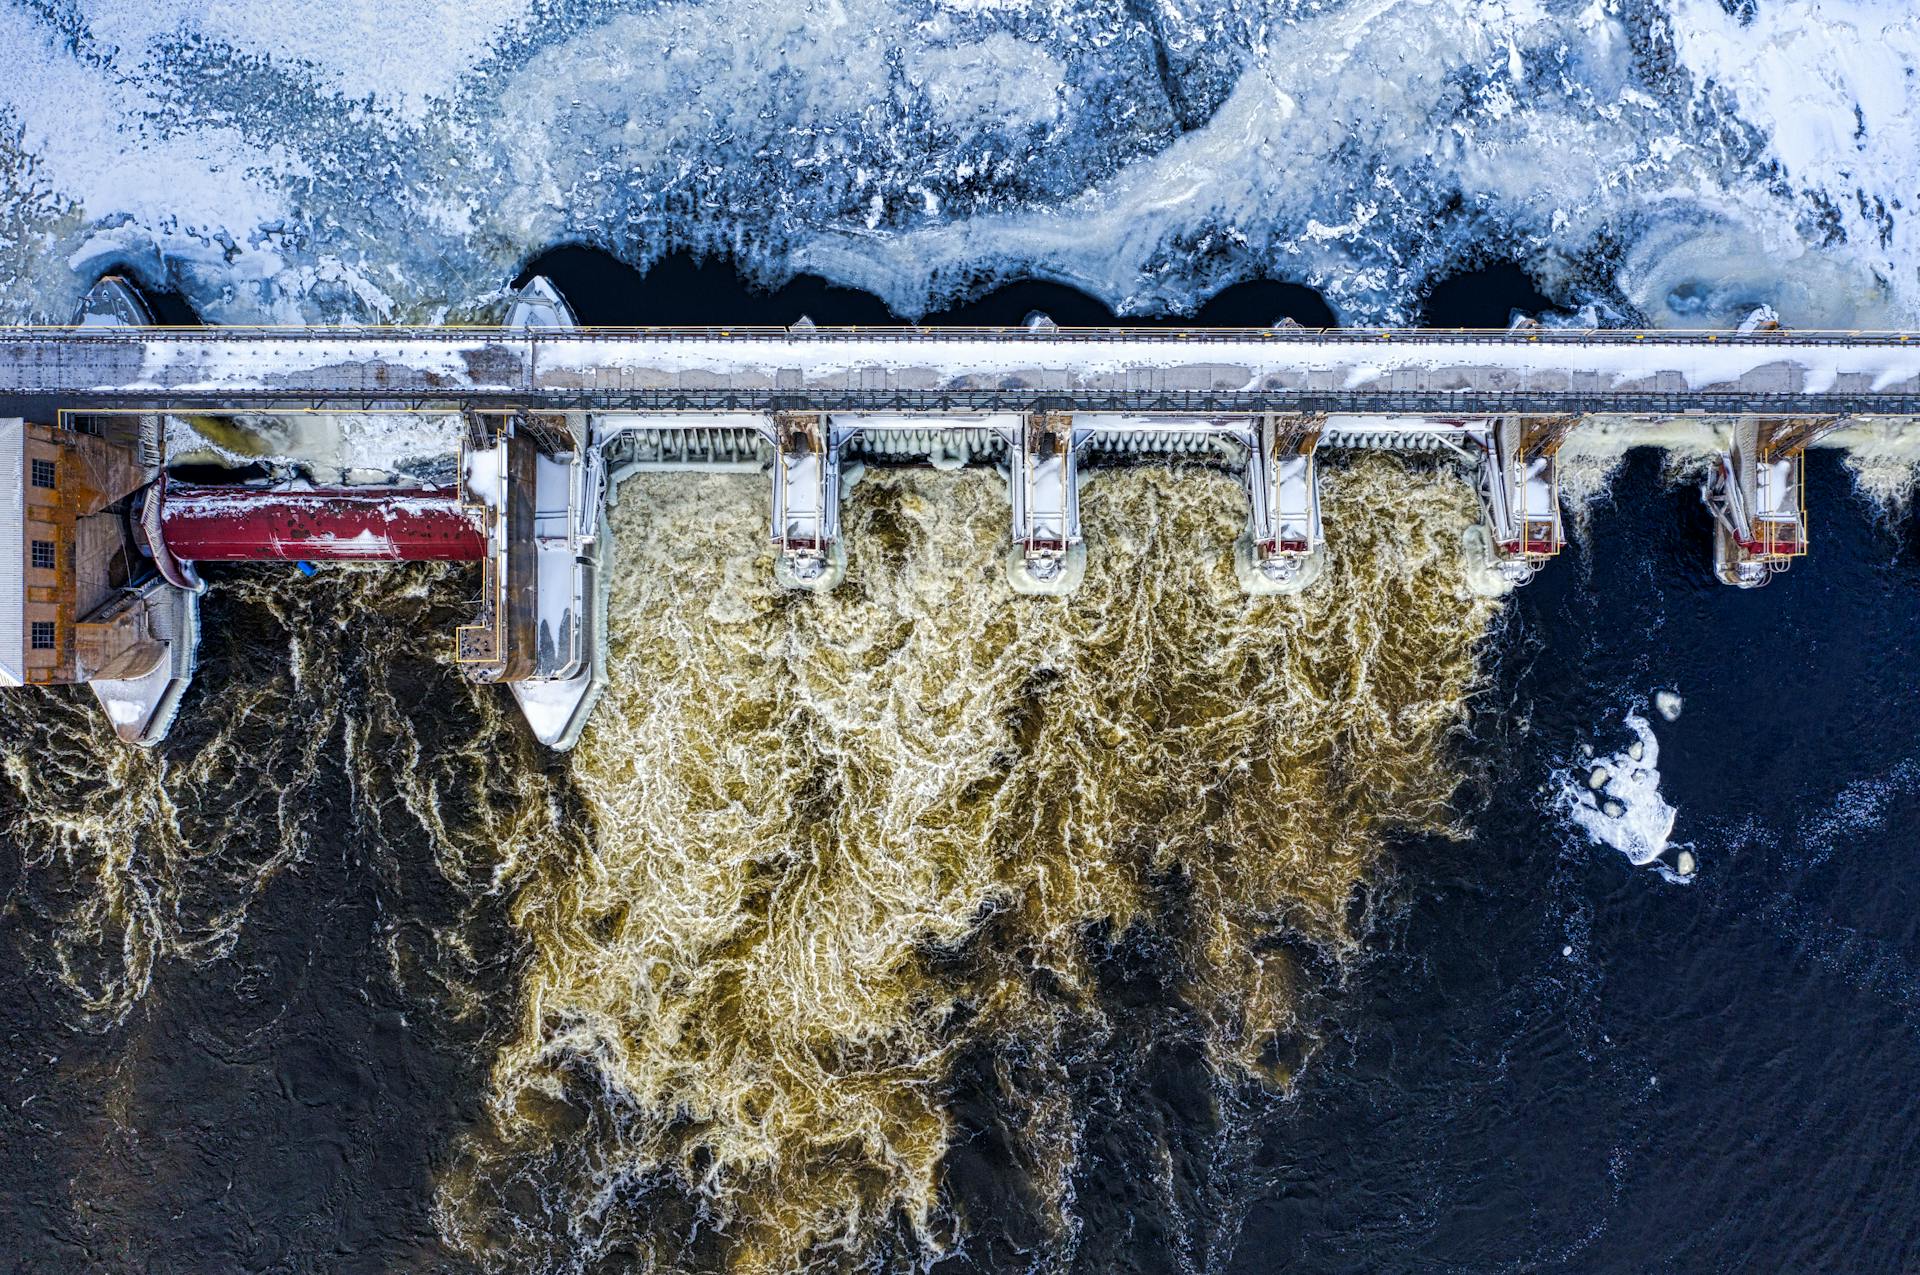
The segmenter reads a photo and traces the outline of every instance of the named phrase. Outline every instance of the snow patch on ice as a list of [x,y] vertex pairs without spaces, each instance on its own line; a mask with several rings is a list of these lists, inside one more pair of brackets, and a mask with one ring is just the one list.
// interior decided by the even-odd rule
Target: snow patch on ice
[[[66,247],[48,254],[37,234],[20,241],[0,234],[0,262],[39,284],[31,289],[9,288],[16,313],[38,301],[66,309],[69,286],[47,272],[65,262],[84,276],[111,258],[157,261],[163,253],[229,261],[245,252],[226,232],[228,227],[252,228],[289,214],[282,183],[312,175],[302,157],[278,140],[253,138],[221,122],[174,129],[154,123],[164,104],[132,79],[74,55],[51,30],[17,6],[0,6],[0,136],[12,133],[11,146],[0,144],[0,206],[40,203],[46,211],[71,210],[35,228],[65,237]],[[76,297],[91,281],[70,289]],[[41,310],[38,317],[68,318]]]
[[111,722],[118,726],[134,725],[140,721],[148,706],[142,703],[110,696],[101,696],[101,701],[105,707]]
[[1673,27],[1675,53],[1702,91],[1715,84],[1733,95],[1742,117],[1766,135],[1768,153],[1783,166],[1785,179],[1801,190],[1851,192],[1856,197],[1836,202],[1833,210],[1852,241],[1879,248],[1887,268],[1913,257],[1912,231],[1892,211],[1911,198],[1920,177],[1920,159],[1911,143],[1920,123],[1912,81],[1920,61],[1920,14],[1908,0],[1852,0],[1844,5],[1815,0],[1767,0],[1741,23],[1717,0],[1676,0]]
[[237,466],[256,464],[295,471],[322,485],[361,483],[374,471],[381,482],[414,479],[436,481],[452,474],[464,425],[457,414],[431,412],[363,412],[255,414],[216,417],[175,415],[166,418],[166,453],[170,463],[211,462]]
[[350,98],[371,98],[417,120],[459,89],[462,81],[492,53],[502,38],[520,28],[532,5],[530,0],[459,0],[455,3],[394,3],[390,0],[328,0],[324,11],[291,9],[269,3],[206,4],[203,0],[145,0],[141,3],[88,0],[80,5],[93,39],[115,47],[123,57],[149,54],[186,38],[228,45],[241,52],[294,65],[324,87]]
[[469,450],[465,456],[462,479],[466,497],[490,508],[499,508],[504,500],[501,454],[497,448]]

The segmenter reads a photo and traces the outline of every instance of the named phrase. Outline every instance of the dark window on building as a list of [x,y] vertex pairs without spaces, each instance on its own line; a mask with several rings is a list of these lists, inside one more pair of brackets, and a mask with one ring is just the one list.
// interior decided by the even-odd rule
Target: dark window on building
[[55,626],[53,621],[32,621],[31,626],[31,648],[35,650],[55,650]]
[[34,487],[52,490],[56,485],[56,470],[54,461],[34,458],[31,463],[31,480]]
[[51,570],[55,568],[55,545],[51,541],[33,540],[31,547],[31,556],[32,566],[37,569]]

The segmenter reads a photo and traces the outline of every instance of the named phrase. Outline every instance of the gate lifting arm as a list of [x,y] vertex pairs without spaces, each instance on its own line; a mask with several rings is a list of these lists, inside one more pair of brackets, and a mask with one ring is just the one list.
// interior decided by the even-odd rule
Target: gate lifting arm
[[818,592],[830,591],[845,575],[846,557],[839,530],[842,436],[825,413],[780,411],[772,416],[772,541],[776,554],[775,577],[783,587]]
[[1743,416],[1736,420],[1728,450],[1713,459],[1701,495],[1715,519],[1714,572],[1723,583],[1742,588],[1758,587],[1808,550],[1804,497],[1804,448],[1844,422],[1841,417],[1777,417]]
[[1084,576],[1086,550],[1081,535],[1078,502],[1078,450],[1083,438],[1076,432],[1071,412],[1035,411],[1025,414],[1017,438],[1009,439],[1009,493],[1011,498],[1013,543],[1007,562],[1010,587],[1022,594],[1065,594],[1076,587]]
[[1479,441],[1483,450],[1478,486],[1495,571],[1514,586],[1529,581],[1541,565],[1559,553],[1563,542],[1557,478],[1557,450],[1578,418],[1573,416],[1505,416],[1493,418]]
[[1249,501],[1249,526],[1235,554],[1236,573],[1245,591],[1254,594],[1292,593],[1308,587],[1324,570],[1324,539],[1318,490],[1316,450],[1325,419],[1317,415],[1283,415],[1267,413],[1254,418],[1247,442],[1246,484]]

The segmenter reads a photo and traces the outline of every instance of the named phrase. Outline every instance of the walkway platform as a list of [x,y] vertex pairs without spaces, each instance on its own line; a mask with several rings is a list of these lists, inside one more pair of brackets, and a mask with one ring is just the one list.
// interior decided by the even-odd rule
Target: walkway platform
[[55,401],[67,408],[470,406],[541,411],[987,411],[1495,414],[1920,414],[1920,335],[1903,333],[1528,331],[1488,333],[1341,329],[981,329],[191,328],[0,328],[0,413],[8,400]]

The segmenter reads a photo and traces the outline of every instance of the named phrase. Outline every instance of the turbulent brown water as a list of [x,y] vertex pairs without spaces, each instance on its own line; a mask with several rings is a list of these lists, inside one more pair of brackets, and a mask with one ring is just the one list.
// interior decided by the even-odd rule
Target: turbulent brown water
[[[204,963],[230,954],[257,896],[343,827],[363,827],[377,842],[405,835],[396,823],[419,823],[446,847],[446,874],[463,883],[489,859],[485,753],[524,763],[532,750],[516,748],[507,709],[478,696],[453,703],[422,698],[419,687],[442,679],[421,661],[443,625],[464,613],[456,574],[429,570],[338,569],[294,585],[285,569],[242,569],[219,577],[223,621],[203,642],[198,690],[164,749],[152,752],[120,746],[90,694],[80,689],[10,695],[0,743],[7,834],[22,848],[27,910],[39,929],[29,951],[66,990],[89,1022],[103,1029],[120,1023],[147,992],[157,966],[170,959]],[[467,748],[441,751],[461,734],[472,737]]]
[[[847,518],[853,565],[846,585],[824,600],[776,591],[762,540],[761,481],[669,474],[629,482],[620,502],[610,693],[573,763],[596,837],[531,861],[513,915],[532,947],[518,1032],[494,1065],[493,1129],[443,1189],[446,1226],[478,1245],[515,1245],[499,1224],[501,1182],[538,1180],[569,1227],[540,1248],[617,1246],[664,1270],[694,1251],[730,1269],[771,1272],[857,1260],[896,1217],[931,1251],[993,1223],[942,1207],[956,1060],[986,1043],[1010,1161],[1065,1241],[1084,1116],[1070,1099],[1066,1053],[1144,1044],[1110,1038],[1089,949],[1136,926],[1164,933],[1181,970],[1174,991],[1200,1014],[1213,1067],[1284,1083],[1301,1050],[1293,959],[1278,935],[1336,949],[1354,939],[1345,912],[1392,825],[1445,829],[1454,781],[1442,738],[1458,721],[1490,605],[1459,595],[1459,537],[1473,504],[1458,480],[1366,460],[1328,484],[1333,570],[1307,598],[1248,601],[1237,590],[1226,551],[1245,514],[1239,486],[1222,475],[1143,469],[1103,473],[1086,487],[1083,515],[1094,551],[1085,587],[1069,600],[1010,599],[998,581],[1005,492],[990,474],[875,473],[856,491]],[[685,1193],[691,1201],[652,1216],[646,1198]]]
[[484,1103],[446,1132],[430,1188],[440,1240],[484,1269],[774,1271],[916,1266],[955,1250],[1049,1268],[1088,1248],[1082,1182],[1094,1171],[1174,1184],[1174,1131],[1143,1126],[1120,1147],[1091,1132],[1126,1122],[1108,1081],[1166,1043],[1140,1024],[1178,1022],[1197,1060],[1168,1085],[1167,1101],[1216,1126],[1236,1088],[1284,1093],[1316,1038],[1310,1005],[1365,929],[1365,888],[1394,830],[1453,832],[1451,748],[1494,605],[1461,593],[1460,535],[1475,513],[1459,478],[1364,456],[1326,481],[1331,569],[1304,598],[1248,600],[1237,591],[1227,551],[1245,516],[1239,485],[1221,474],[1141,468],[1098,472],[1083,494],[1091,556],[1086,586],[1069,600],[1011,598],[1000,579],[1005,486],[989,473],[873,472],[849,497],[850,578],[825,599],[776,591],[764,540],[762,480],[661,474],[626,483],[617,514],[610,693],[570,763],[544,758],[514,726],[506,697],[455,682],[441,649],[470,584],[459,572],[328,572],[310,586],[267,571],[229,578],[258,632],[215,648],[191,720],[159,756],[119,750],[79,698],[38,702],[2,729],[9,832],[24,848],[24,918],[77,1016],[104,1031],[127,1019],[161,965],[223,959],[263,894],[346,824],[374,873],[431,870],[452,887],[430,915],[393,917],[375,940],[419,1030],[489,1061]]

